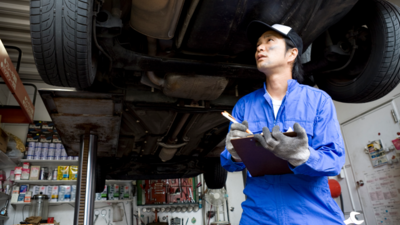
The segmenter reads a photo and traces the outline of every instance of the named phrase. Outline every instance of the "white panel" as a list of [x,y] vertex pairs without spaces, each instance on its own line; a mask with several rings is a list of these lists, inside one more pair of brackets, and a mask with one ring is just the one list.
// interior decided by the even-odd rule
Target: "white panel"
[[[242,172],[228,172],[228,177],[226,182],[227,192],[229,196],[228,202],[229,204],[229,215],[231,224],[239,224],[241,216],[243,211],[241,205],[245,200],[245,196],[243,193],[244,188]],[[233,211],[231,211],[231,210],[233,206]]]
[[[369,194],[372,185],[366,181],[370,180],[371,174],[379,175],[378,179],[385,179],[386,174],[391,173],[393,166],[385,165],[378,168],[373,168],[369,155],[364,152],[364,149],[369,142],[380,139],[384,147],[389,147],[392,145],[391,141],[397,137],[397,134],[400,130],[399,124],[394,122],[390,111],[393,110],[393,106],[390,102],[341,126],[346,144],[346,149],[349,156],[349,160],[346,164],[350,163],[352,165],[346,167],[350,189],[350,194],[352,195],[356,206],[358,203],[357,194],[360,199],[362,205],[362,209],[366,218],[366,224],[376,224],[377,222],[375,215],[375,211],[381,214],[382,218],[386,218],[389,219],[390,217],[386,215],[382,215],[381,209],[376,208],[378,204],[389,207],[384,208],[390,211],[390,202],[397,201],[400,203],[400,195],[393,197],[388,200],[372,201]],[[361,180],[364,181],[365,185],[361,187],[356,186],[356,182]],[[394,172],[400,174],[400,167],[399,163],[395,165],[399,169]],[[394,153],[390,153],[388,157],[389,158],[393,157]],[[382,184],[381,188],[385,189],[387,187]],[[357,206],[355,210],[359,210]]]
[[4,124],[2,128],[6,131],[11,133],[15,135],[16,136],[21,139],[21,141],[25,144],[26,139],[27,137],[28,129],[29,125],[27,124],[14,124],[6,123],[8,124]]

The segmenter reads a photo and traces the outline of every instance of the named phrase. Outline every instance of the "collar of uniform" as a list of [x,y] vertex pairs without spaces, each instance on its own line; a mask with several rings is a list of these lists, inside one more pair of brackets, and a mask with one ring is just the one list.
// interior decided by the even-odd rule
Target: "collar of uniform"
[[[290,94],[298,84],[297,80],[291,79],[286,82],[288,82],[288,86],[286,94],[286,96]],[[266,87],[266,83],[264,81],[264,97],[266,100],[270,105],[272,108],[272,100],[270,96],[267,91]]]

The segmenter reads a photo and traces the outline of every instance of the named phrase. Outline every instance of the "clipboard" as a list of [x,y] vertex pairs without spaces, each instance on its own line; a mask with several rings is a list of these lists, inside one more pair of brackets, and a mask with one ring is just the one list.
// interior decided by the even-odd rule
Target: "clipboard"
[[[293,174],[293,171],[289,167],[288,162],[275,156],[272,152],[268,150],[261,146],[257,146],[253,135],[245,138],[232,139],[231,141],[234,148],[246,166],[248,170],[253,177],[268,175],[274,175]],[[285,132],[284,135],[291,137],[295,137],[298,135],[294,132]]]

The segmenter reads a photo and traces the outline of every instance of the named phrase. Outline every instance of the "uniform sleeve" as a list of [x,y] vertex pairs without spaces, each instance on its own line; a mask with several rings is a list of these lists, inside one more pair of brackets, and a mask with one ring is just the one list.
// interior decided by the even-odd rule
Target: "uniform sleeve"
[[331,98],[327,98],[324,103],[320,105],[314,123],[313,139],[309,143],[310,156],[307,162],[295,168],[291,166],[292,171],[296,174],[302,174],[312,176],[335,176],[339,174],[345,162],[345,152],[343,139],[341,133],[339,122],[338,122],[335,108]]
[[[234,162],[232,159],[231,155],[227,149],[225,147],[225,150],[221,153],[220,157],[221,161],[221,166],[230,172],[241,171],[245,169],[245,167],[244,163],[240,162]],[[244,112],[244,106],[243,101],[244,100],[240,99],[235,106],[232,112],[232,116],[240,123],[244,120],[243,116]],[[232,123],[232,122],[231,121],[229,128],[229,133]]]

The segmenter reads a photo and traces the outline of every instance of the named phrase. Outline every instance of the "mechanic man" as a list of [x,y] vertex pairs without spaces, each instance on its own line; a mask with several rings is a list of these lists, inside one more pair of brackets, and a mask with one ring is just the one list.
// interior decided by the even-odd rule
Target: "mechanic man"
[[[245,96],[238,101],[233,110],[232,114],[240,123],[231,124],[230,130],[226,139],[226,148],[221,154],[221,165],[228,171],[242,171],[245,166],[232,145],[231,139],[249,136],[245,131],[248,127],[255,135],[256,140],[264,147],[280,158],[287,161],[293,174],[275,175],[267,175],[259,177],[253,177],[248,172],[244,193],[247,197],[246,201],[242,203],[243,212],[240,224],[244,225],[253,224],[278,224],[282,225],[291,224],[310,224],[317,225],[344,224],[344,217],[339,207],[331,197],[327,177],[338,175],[345,161],[345,154],[343,141],[333,102],[329,95],[323,91],[309,86],[298,84],[303,81],[300,57],[303,47],[302,38],[290,27],[278,24],[271,26],[259,21],[252,21],[247,28],[247,37],[253,45],[257,44],[255,55],[258,70],[266,75],[266,81],[264,87]],[[288,137],[281,134],[292,128],[297,133],[297,137]]]

